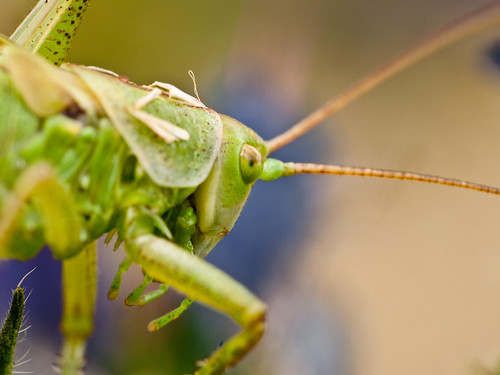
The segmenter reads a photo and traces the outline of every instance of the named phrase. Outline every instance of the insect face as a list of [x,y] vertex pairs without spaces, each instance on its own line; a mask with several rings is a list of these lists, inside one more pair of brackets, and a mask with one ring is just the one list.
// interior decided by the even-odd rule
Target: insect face
[[220,152],[208,177],[194,193],[194,200],[199,219],[198,226],[198,233],[194,236],[193,244],[197,255],[205,256],[214,246],[222,238],[231,230],[245,203],[254,182],[259,178],[263,168],[263,158],[268,154],[265,142],[254,132],[239,122],[227,116],[222,116],[223,128],[223,140]]

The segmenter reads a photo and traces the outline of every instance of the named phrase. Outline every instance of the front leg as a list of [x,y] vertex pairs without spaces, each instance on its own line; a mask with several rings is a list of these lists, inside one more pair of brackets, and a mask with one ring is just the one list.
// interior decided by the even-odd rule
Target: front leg
[[256,344],[260,340],[265,328],[265,318],[266,306],[247,289],[222,271],[201,259],[187,252],[176,244],[153,235],[143,235],[126,242],[126,249],[131,259],[142,267],[146,272],[157,280],[176,288],[190,297],[229,315],[233,319],[242,327],[243,331],[229,340],[210,357],[206,360],[202,368],[197,371],[196,375],[207,375],[220,374],[237,364]]

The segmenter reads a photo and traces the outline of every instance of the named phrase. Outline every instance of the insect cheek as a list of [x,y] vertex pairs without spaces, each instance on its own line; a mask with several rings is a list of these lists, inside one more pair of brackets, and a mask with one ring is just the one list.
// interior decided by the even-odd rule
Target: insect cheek
[[261,176],[263,169],[264,164],[262,155],[256,148],[248,144],[242,146],[239,157],[239,164],[241,176],[243,180],[246,184],[250,184],[257,180]]

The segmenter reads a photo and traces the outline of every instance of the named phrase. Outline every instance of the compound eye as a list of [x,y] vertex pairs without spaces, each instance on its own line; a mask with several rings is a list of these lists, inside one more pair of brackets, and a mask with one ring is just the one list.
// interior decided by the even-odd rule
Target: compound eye
[[263,170],[263,160],[262,156],[258,150],[254,147],[250,145],[246,144],[242,146],[240,153],[240,170],[243,181],[247,184],[253,183],[255,180],[259,178]]

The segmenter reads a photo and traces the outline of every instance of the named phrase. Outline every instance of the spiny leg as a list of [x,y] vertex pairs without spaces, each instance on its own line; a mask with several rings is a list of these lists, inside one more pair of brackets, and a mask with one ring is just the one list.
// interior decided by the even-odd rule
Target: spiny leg
[[247,289],[220,270],[201,259],[190,254],[180,247],[173,243],[153,235],[144,235],[126,242],[126,249],[132,259],[141,266],[149,274],[158,280],[172,286],[188,295],[190,299],[195,299],[227,314],[243,327],[243,331],[230,339],[209,358],[205,361],[204,366],[197,371],[196,375],[220,374],[237,364],[256,344],[260,340],[265,328],[265,305]]
[[63,62],[69,50],[73,38],[79,25],[83,15],[91,0],[39,0],[37,4],[12,35],[11,39],[28,51],[39,54],[54,64],[59,65]]
[[69,259],[63,261],[63,313],[61,327],[64,336],[61,356],[59,363],[61,374],[66,375],[73,375],[82,374],[81,370],[84,364],[84,357],[86,341],[92,332],[93,328],[93,317],[95,305],[96,291],[96,241],[82,250],[79,254]]

